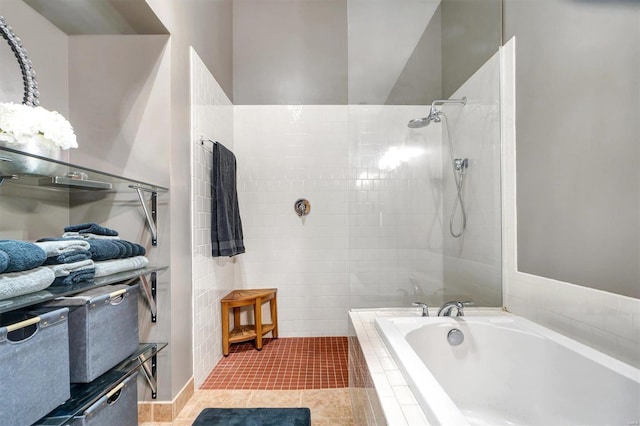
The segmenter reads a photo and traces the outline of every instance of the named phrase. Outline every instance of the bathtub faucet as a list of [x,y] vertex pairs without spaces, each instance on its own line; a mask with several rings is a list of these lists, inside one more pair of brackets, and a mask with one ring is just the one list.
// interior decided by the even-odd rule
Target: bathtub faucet
[[437,316],[451,316],[451,313],[454,308],[457,309],[457,314],[456,316],[460,317],[465,315],[463,310],[465,305],[471,304],[471,302],[450,301],[445,303],[438,311]]
[[422,316],[424,317],[428,317],[429,315],[428,311],[428,307],[426,303],[420,302],[413,302],[413,305],[422,307]]

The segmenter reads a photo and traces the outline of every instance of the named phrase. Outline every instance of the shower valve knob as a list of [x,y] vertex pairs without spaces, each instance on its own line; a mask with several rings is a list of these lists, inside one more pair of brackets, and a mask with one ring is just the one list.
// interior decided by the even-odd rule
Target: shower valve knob
[[454,162],[455,170],[459,172],[462,171],[463,171],[468,168],[468,159],[466,158],[462,159],[458,158],[459,159],[454,159]]

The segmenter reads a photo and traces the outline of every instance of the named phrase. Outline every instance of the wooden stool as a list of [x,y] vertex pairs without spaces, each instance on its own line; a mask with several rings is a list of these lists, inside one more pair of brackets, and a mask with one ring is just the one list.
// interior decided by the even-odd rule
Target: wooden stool
[[[262,350],[262,339],[265,334],[272,332],[273,339],[278,337],[277,314],[277,306],[276,297],[277,289],[273,288],[269,289],[257,289],[235,290],[228,294],[221,300],[222,322],[222,336],[223,356],[229,356],[229,344],[255,339],[255,345],[257,350]],[[240,307],[253,305],[255,324],[243,325],[240,324]],[[270,305],[271,324],[262,324],[262,304],[268,301]],[[234,320],[234,328],[229,331],[229,308],[233,308]]]

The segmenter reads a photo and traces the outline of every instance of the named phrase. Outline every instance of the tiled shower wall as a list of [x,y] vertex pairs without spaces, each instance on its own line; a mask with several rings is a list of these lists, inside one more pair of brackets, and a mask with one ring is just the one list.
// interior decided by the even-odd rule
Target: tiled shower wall
[[[350,307],[405,305],[442,287],[442,239],[440,201],[441,169],[440,132],[435,126],[419,132],[406,128],[407,120],[425,115],[426,107],[362,106],[236,106],[234,112],[235,153],[241,161],[238,172],[239,194],[247,252],[239,258],[238,285],[242,287],[277,287],[280,334],[286,336],[341,335],[347,334],[347,312]],[[299,219],[292,206],[298,198],[307,198],[311,204],[311,214]]]
[[[345,335],[347,322],[349,270],[349,215],[348,110],[343,106],[235,106],[235,150],[242,163],[238,170],[239,199],[242,215],[246,253],[239,257],[240,273],[238,277],[242,287],[277,287],[279,332],[283,336]],[[294,212],[294,202],[299,198],[307,198],[311,205],[310,215],[300,219]]]
[[[466,106],[450,105],[442,108],[450,119],[451,136],[444,139],[452,144],[454,158],[469,158],[469,168],[465,171],[463,195],[467,217],[467,227],[461,238],[453,238],[449,231],[449,220],[456,197],[456,190],[448,143],[444,143],[443,151],[444,177],[443,215],[444,229],[443,237],[444,247],[444,296],[446,300],[468,300],[479,306],[501,306],[502,301],[501,218],[500,160],[501,154],[500,113],[500,53],[496,54],[489,60],[453,94],[452,98],[468,97]],[[454,232],[460,232],[461,212],[458,205],[454,223]],[[441,126],[446,133],[446,126],[443,119]]]
[[210,179],[212,164],[211,143],[200,144],[200,137],[221,141],[228,149],[233,149],[233,105],[196,53],[192,48],[191,53],[191,117],[192,187],[192,228],[193,314],[194,370],[195,386],[199,387],[222,356],[220,299],[228,292],[234,289],[235,283],[236,258],[211,258],[210,226],[211,222],[211,200]]
[[438,125],[419,129],[410,129],[406,126],[409,120],[422,117],[428,112],[428,106],[349,106],[349,121],[350,173],[353,177],[350,181],[349,250],[350,278],[349,283],[351,308],[402,306],[410,306],[413,301],[428,301],[441,291],[443,282],[442,253],[442,193],[441,132]]
[[[194,140],[201,134],[219,139],[224,132],[206,126],[233,124],[233,148],[238,160],[238,190],[247,252],[233,261],[237,262],[234,281],[237,288],[277,287],[280,336],[346,335],[348,308],[410,306],[414,300],[438,304],[455,291],[492,293],[486,297],[464,297],[485,305],[500,305],[499,127],[497,99],[499,93],[497,59],[466,84],[465,91],[470,100],[463,115],[451,114],[452,130],[462,136],[455,148],[472,162],[465,197],[469,202],[469,233],[454,246],[443,244],[448,234],[448,203],[455,197],[447,147],[443,142],[444,125],[431,125],[421,129],[408,129],[407,121],[426,115],[429,106],[317,106],[236,106],[228,113],[228,99],[221,103],[226,107],[212,107],[217,95],[208,95],[194,110],[194,114],[216,119],[194,119]],[[194,340],[203,347],[196,355],[196,363],[203,363],[201,354],[220,342],[218,334],[206,334],[208,311],[217,322],[220,293],[210,292],[207,288],[231,289],[233,268],[222,260],[208,260],[208,219],[206,211],[193,219],[204,227],[195,228],[196,328]],[[195,175],[196,212],[209,208],[207,180]],[[299,197],[310,200],[311,214],[300,219],[292,208]],[[196,167],[197,173],[211,168],[205,161]],[[214,339],[204,344],[197,333]],[[452,282],[443,285],[446,274]],[[219,88],[209,89],[223,96]],[[216,118],[216,108],[223,113]]]

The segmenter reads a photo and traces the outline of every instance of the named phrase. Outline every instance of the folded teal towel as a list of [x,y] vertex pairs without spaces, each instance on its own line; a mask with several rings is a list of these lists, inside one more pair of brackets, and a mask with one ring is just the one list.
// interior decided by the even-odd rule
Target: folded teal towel
[[90,244],[91,258],[96,261],[100,261],[114,259],[118,258],[121,252],[120,248],[114,241],[106,240],[87,240]]
[[84,281],[90,280],[94,278],[96,273],[95,267],[92,259],[82,260],[80,262],[68,263],[57,265],[52,265],[48,267],[55,274],[56,278],[52,285],[69,285]]
[[55,274],[56,278],[61,277],[67,276],[74,272],[94,268],[94,262],[89,259],[77,262],[64,264],[52,265],[48,266]]
[[146,250],[142,245],[135,243],[134,244],[134,245],[136,249],[133,255],[134,256],[142,256],[146,255]]
[[54,273],[56,278],[53,285],[70,285],[82,281],[93,279],[95,275],[95,270],[94,261],[90,260],[83,260],[78,262],[48,266]]
[[96,223],[90,222],[91,223],[86,223],[68,226],[64,228],[65,232],[93,233],[93,234],[109,236],[117,236],[118,232],[112,229],[101,226]]
[[63,277],[57,277],[53,282],[52,286],[63,286],[70,285],[85,281],[93,280],[95,277],[95,269],[91,268],[71,273],[67,276]]
[[113,244],[118,248],[118,253],[116,258],[122,258],[126,257],[127,250],[127,246],[120,240],[115,240],[113,241],[109,241]]
[[55,278],[55,273],[46,267],[39,267],[26,271],[0,274],[0,300],[6,299],[43,290],[51,285]]
[[124,257],[131,257],[135,256],[137,249],[134,245],[134,243],[125,240],[121,240],[121,242],[125,245],[126,249],[126,252]]
[[7,265],[3,272],[17,272],[29,270],[37,267],[41,265],[45,262],[47,256],[45,251],[33,243],[24,241],[14,240],[0,240],[0,249],[8,255],[8,260]]
[[91,254],[89,250],[77,250],[70,252],[61,254],[57,256],[51,256],[47,258],[44,265],[66,264],[71,263],[77,262],[88,259],[91,259]]
[[8,254],[2,250],[0,250],[0,273],[4,272],[8,266],[9,258]]
[[[93,260],[97,261],[101,261],[115,259],[119,257],[120,253],[125,251],[124,247],[116,245],[115,240],[99,239],[91,239],[89,240],[81,240],[89,243],[89,251]],[[39,242],[46,241],[70,241],[75,239],[66,238],[43,238],[39,240]],[[81,238],[75,238],[76,241]]]

